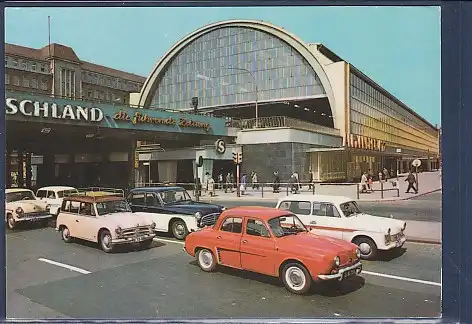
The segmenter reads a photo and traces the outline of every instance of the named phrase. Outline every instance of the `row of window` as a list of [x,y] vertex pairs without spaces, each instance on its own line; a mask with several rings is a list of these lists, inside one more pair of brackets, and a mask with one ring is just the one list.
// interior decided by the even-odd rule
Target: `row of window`
[[379,130],[378,135],[373,137],[383,140],[387,138],[382,138],[391,134],[399,136],[406,136],[406,138],[411,139],[417,143],[432,147],[437,147],[437,137],[435,138],[423,132],[422,133],[408,126],[381,113],[375,109],[360,102],[355,99],[351,100],[351,121],[364,125],[374,130]]
[[[231,92],[219,92],[219,89],[206,89],[203,90],[192,92],[193,96],[199,97],[199,107],[208,107],[222,105],[228,105],[238,103],[251,102],[255,102],[255,92],[251,89],[241,89],[241,92],[237,93]],[[318,95],[324,95],[321,86],[304,86],[300,87],[291,87],[269,90],[258,91],[257,96],[259,101],[271,100],[277,98],[310,97]],[[175,97],[172,98],[168,95],[162,95],[154,98],[152,106],[164,106],[170,109],[179,109],[191,107],[190,106],[191,99],[186,99],[188,93],[175,93]]]
[[435,136],[433,130],[430,130],[430,126],[416,116],[409,112],[404,108],[374,88],[364,80],[358,77],[353,73],[351,73],[351,91],[353,91],[352,95],[359,97],[371,105],[385,107],[384,110],[393,117],[403,121],[411,126],[427,131],[431,135]]
[[[245,95],[238,93],[244,88],[247,92],[251,91],[250,81],[254,75],[262,99],[266,96],[271,99],[286,98],[284,88],[302,87],[302,93],[306,88],[309,95],[315,94],[322,88],[314,72],[303,57],[295,51],[288,45],[271,35],[246,28],[238,28],[238,33],[247,36],[235,36],[231,41],[229,32],[224,32],[222,38],[222,30],[214,30],[197,39],[180,52],[166,71],[154,95],[154,102],[160,106],[166,106],[170,104],[183,107],[188,107],[190,101],[197,93],[202,103],[201,106],[228,105],[247,101]],[[277,46],[268,50],[262,49],[266,46]],[[258,57],[260,61],[252,61]],[[190,63],[194,58],[196,62]],[[320,94],[325,94],[323,89]]]
[[[416,138],[412,137],[408,137],[398,135],[388,134],[382,133],[386,135],[384,141],[394,146],[399,146],[407,148],[411,148],[413,150],[418,150],[418,149],[426,151],[429,150],[432,152],[437,152],[438,149],[437,145],[434,146],[421,144],[416,141]],[[379,138],[381,133],[380,131],[371,128],[365,125],[360,124],[351,121],[350,128],[351,126],[351,133],[373,138]]]
[[113,77],[108,76],[92,72],[82,72],[82,80],[89,83],[93,84],[106,86],[111,87],[122,90],[131,91],[139,91],[141,86],[137,83],[130,81]]
[[39,80],[35,77],[30,78],[27,76],[23,76],[20,80],[20,77],[15,75],[12,78],[12,80],[10,80],[10,75],[6,73],[5,76],[5,84],[7,85],[11,84],[15,86],[21,86],[21,87],[37,89],[39,88],[42,90],[48,90],[48,83],[47,79],[43,79]]
[[48,64],[46,63],[41,63],[28,61],[24,59],[19,59],[12,57],[5,57],[5,67],[6,67],[28,71],[47,73],[49,72],[48,69]]
[[127,98],[125,95],[124,97],[118,96],[115,93],[96,90],[87,89],[85,92],[87,96],[88,99],[93,99],[109,101],[114,102],[127,103]]

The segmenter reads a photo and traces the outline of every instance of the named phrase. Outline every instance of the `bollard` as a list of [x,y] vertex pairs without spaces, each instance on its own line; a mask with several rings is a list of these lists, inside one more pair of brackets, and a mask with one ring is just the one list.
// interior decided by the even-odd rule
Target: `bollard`
[[312,194],[315,195],[315,183],[312,183]]
[[261,187],[261,195],[263,199],[264,196],[264,183]]
[[357,183],[357,197],[358,201],[360,198],[360,194],[359,183]]
[[400,191],[397,187],[396,191],[397,189],[397,197],[400,197],[399,191]]
[[381,191],[381,199],[385,198],[384,197],[383,184],[383,183],[380,179]]
[[286,188],[286,194],[288,197],[289,193],[289,186],[287,183]]

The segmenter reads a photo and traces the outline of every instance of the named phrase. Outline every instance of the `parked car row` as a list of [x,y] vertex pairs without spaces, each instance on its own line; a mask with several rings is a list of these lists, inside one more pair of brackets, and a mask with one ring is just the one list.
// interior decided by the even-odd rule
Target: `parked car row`
[[261,207],[237,207],[226,210],[223,206],[193,201],[187,191],[180,187],[155,187],[135,188],[125,197],[124,192],[116,189],[96,188],[80,189],[56,186],[40,188],[35,195],[30,189],[6,189],[6,221],[10,229],[14,229],[18,222],[29,221],[39,221],[44,222],[56,216],[56,230],[60,232],[64,242],[69,243],[75,238],[98,243],[103,251],[110,252],[117,246],[125,244],[137,244],[145,248],[150,246],[157,232],[168,232],[179,240],[185,240],[184,250],[196,260],[202,271],[211,272],[219,265],[256,272],[271,276],[280,277],[286,288],[293,293],[302,294],[309,290],[313,282],[332,280],[341,280],[360,274],[362,270],[361,258],[372,259],[379,250],[387,250],[401,247],[405,242],[405,222],[389,218],[377,217],[362,213],[355,201],[342,197],[311,195],[293,195],[279,199],[275,208]]

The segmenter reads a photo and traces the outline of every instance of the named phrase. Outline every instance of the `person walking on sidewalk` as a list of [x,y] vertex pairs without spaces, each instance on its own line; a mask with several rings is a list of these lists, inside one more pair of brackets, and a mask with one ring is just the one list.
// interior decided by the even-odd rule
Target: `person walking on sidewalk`
[[409,193],[410,189],[413,189],[415,192],[416,195],[418,192],[417,187],[416,189],[415,185],[417,182],[415,175],[413,174],[411,170],[410,170],[408,175],[406,179],[404,180],[408,182],[408,187],[406,191],[406,193]]
[[259,187],[257,174],[254,170],[251,175],[252,187],[253,191],[255,189],[259,190]]
[[368,173],[364,172],[361,177],[361,193],[367,193],[367,185],[368,179],[367,174]]

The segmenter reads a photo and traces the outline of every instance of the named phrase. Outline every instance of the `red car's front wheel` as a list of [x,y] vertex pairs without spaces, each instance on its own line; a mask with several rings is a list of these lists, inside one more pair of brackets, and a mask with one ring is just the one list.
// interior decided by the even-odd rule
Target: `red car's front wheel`
[[285,265],[282,272],[282,279],[285,286],[287,290],[295,294],[303,294],[309,291],[310,287],[311,287],[312,281],[311,277],[307,269],[302,265],[298,263],[290,263]]
[[197,252],[196,256],[197,262],[199,266],[202,270],[206,272],[210,272],[214,270],[216,267],[216,260],[213,254],[210,250],[206,249],[202,249]]

